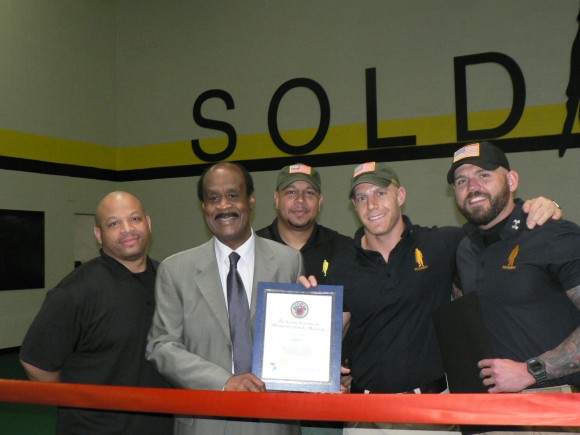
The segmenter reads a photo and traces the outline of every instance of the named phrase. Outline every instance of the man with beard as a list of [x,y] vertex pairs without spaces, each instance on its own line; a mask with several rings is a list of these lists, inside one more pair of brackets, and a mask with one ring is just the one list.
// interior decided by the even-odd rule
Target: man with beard
[[316,169],[301,163],[285,166],[278,174],[274,199],[277,215],[272,224],[257,231],[257,235],[291,246],[303,254],[306,276],[314,275],[320,283],[324,281],[327,265],[332,257],[352,244],[352,239],[324,226],[318,224],[316,220],[321,208],[324,198],[321,192],[321,181],[319,173]]
[[485,141],[464,146],[455,153],[452,165],[447,175],[447,181],[454,186],[457,207],[469,222],[464,227],[467,234],[458,247],[457,260],[460,287],[464,294],[477,291],[485,324],[489,331],[492,349],[495,357],[479,361],[480,377],[490,393],[529,391],[541,387],[541,391],[556,392],[578,391],[580,384],[580,227],[569,221],[549,221],[532,232],[523,224],[527,216],[521,200],[513,198],[519,183],[519,174],[512,170],[504,153],[492,143]]
[[[170,386],[144,358],[146,339],[155,307],[154,288],[157,262],[147,256],[151,230],[151,220],[136,197],[126,192],[112,192],[103,198],[96,209],[94,234],[102,248],[98,257],[78,267],[47,293],[46,299],[29,329],[21,346],[20,355],[21,362],[29,378],[34,381],[170,388]],[[172,433],[173,419],[171,415],[153,414],[68,408],[58,408],[56,434],[143,434],[160,435]]]
[[[154,316],[147,349],[147,357],[166,378],[179,388],[203,390],[266,392],[265,382],[251,373],[254,323],[258,281],[288,283],[295,282],[304,272],[301,255],[297,250],[255,235],[251,227],[250,218],[255,201],[253,178],[242,165],[221,161],[211,166],[203,172],[198,182],[197,189],[206,224],[213,236],[207,243],[168,257],[160,264],[156,286],[157,309]],[[176,419],[175,434],[242,434],[271,435],[300,434],[300,428],[296,422],[289,422],[236,418],[220,418],[183,415]]]

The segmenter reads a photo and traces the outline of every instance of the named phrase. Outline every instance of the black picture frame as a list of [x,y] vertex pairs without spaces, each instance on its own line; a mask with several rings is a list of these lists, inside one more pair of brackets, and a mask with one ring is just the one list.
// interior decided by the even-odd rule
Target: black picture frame
[[0,290],[40,289],[45,287],[45,214],[41,211],[33,211],[0,209]]

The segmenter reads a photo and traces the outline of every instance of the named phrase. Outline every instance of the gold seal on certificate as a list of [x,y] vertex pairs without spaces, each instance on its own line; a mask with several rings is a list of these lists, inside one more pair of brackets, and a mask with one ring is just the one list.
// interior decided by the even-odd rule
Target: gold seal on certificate
[[265,382],[268,390],[323,392],[340,392],[340,367],[342,324],[342,286],[330,286],[320,285],[314,288],[308,289],[299,284],[288,284],[259,282],[255,320],[253,372]]

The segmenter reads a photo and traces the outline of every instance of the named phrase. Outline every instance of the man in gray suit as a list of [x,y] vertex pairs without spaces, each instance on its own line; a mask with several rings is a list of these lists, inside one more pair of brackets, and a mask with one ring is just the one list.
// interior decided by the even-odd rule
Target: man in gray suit
[[[234,372],[233,342],[229,324],[227,285],[230,264],[227,259],[234,250],[240,257],[237,267],[249,304],[251,336],[253,331],[258,282],[296,282],[304,272],[301,253],[293,248],[256,236],[250,226],[250,215],[255,201],[253,181],[246,169],[234,163],[222,162],[210,167],[202,174],[198,183],[198,193],[207,226],[215,236],[204,244],[169,257],[159,265],[156,287],[157,305],[147,347],[147,357],[170,382],[179,388],[236,391],[265,392],[265,382],[248,371],[243,373]],[[296,422],[263,421],[231,418],[223,419],[192,416],[178,416],[175,423],[175,434],[300,434],[300,425]]]

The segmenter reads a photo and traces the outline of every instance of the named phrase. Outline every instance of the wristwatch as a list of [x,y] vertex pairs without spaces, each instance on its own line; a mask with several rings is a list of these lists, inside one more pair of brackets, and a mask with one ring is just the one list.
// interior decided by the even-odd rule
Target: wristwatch
[[538,384],[547,381],[547,374],[544,362],[537,358],[531,358],[526,361],[527,365],[527,369],[529,373],[533,376]]

